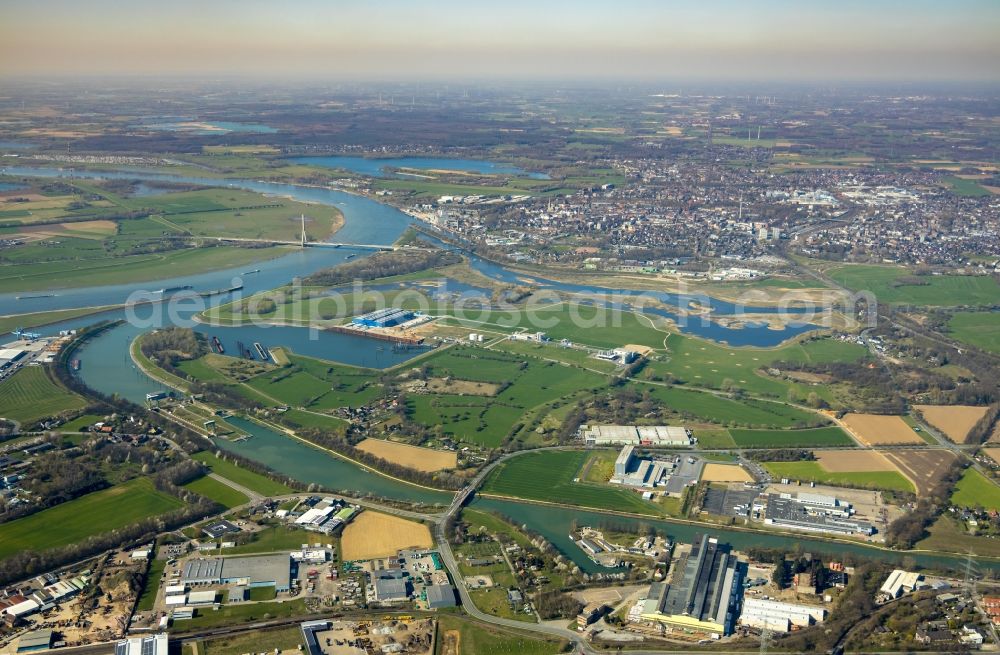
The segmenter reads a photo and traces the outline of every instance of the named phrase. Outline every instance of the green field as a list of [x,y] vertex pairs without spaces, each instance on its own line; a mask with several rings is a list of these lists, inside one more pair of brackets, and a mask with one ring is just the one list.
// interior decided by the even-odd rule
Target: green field
[[981,507],[987,510],[1000,511],[1000,487],[973,468],[968,468],[955,486],[951,501],[954,505],[972,508]]
[[573,482],[590,453],[583,451],[546,451],[520,455],[502,464],[490,474],[483,486],[483,492],[534,500],[538,500],[599,509],[607,509],[644,514],[658,514],[657,509],[638,495],[625,490],[604,485]]
[[45,312],[39,312],[20,314],[14,316],[0,317],[0,334],[4,335],[18,328],[29,329],[93,314],[103,311],[103,308],[81,308],[77,309],[57,310]]
[[184,504],[179,500],[156,490],[148,478],[136,478],[128,482],[83,496],[29,516],[0,525],[0,560],[16,553],[29,550],[37,551],[65,546],[81,541],[85,538],[127,526],[142,519],[180,508]]
[[659,401],[677,413],[682,417],[733,426],[739,425],[764,428],[788,428],[798,426],[804,426],[823,420],[818,415],[780,403],[755,400],[735,400],[710,393],[694,391],[676,387],[637,384],[637,389],[641,392],[648,392],[652,398]]
[[703,429],[697,429],[693,431],[693,435],[697,440],[699,448],[708,449],[718,449],[733,448],[737,445],[727,430]]
[[[1000,285],[991,276],[930,275],[915,277],[904,267],[881,265],[846,265],[832,268],[826,273],[840,284],[855,291],[871,291],[881,302],[934,306],[989,305],[1000,303]],[[906,282],[911,279],[920,283],[915,285]]]
[[363,405],[377,398],[382,392],[380,387],[375,384],[375,375],[370,371],[299,356],[290,356],[292,366],[264,373],[250,379],[247,383],[251,388],[288,405],[320,411],[342,407]]
[[267,477],[253,472],[221,459],[211,452],[202,451],[195,453],[192,457],[210,467],[213,472],[246,488],[266,496],[277,496],[292,493],[292,489],[281,483],[274,481]]
[[649,317],[631,312],[626,312],[567,302],[535,307],[516,312],[467,310],[462,318],[453,316],[448,322],[472,328],[490,326],[509,333],[521,327],[529,332],[544,331],[549,338],[557,341],[563,339],[600,348],[614,348],[629,344],[645,345],[655,349],[662,349],[667,333],[665,327],[654,328]]
[[92,414],[84,414],[60,426],[60,431],[67,432],[79,432],[83,427],[87,427],[103,420],[103,416]]
[[411,395],[406,399],[409,419],[428,427],[440,425],[445,433],[466,441],[492,446],[498,446],[517,424],[524,422],[542,406],[584,391],[602,389],[608,382],[604,376],[578,368],[532,357],[474,348],[452,348],[422,360],[434,377],[448,377],[478,382],[511,383],[494,397],[441,394]]
[[87,404],[84,399],[50,379],[44,366],[27,366],[0,382],[0,417],[11,419],[26,424],[57,415],[64,411],[81,409]]
[[263,528],[265,529],[253,533],[253,540],[248,543],[225,549],[226,555],[269,553],[287,551],[297,549],[304,543],[315,543],[321,539],[325,542],[331,541],[331,537],[325,536],[321,537],[315,533],[309,533],[302,530],[281,525]]
[[166,560],[162,559],[154,559],[151,563],[145,584],[139,599],[137,607],[137,611],[148,611],[153,609],[158,591],[160,586],[161,578],[166,566]]
[[545,640],[506,628],[499,628],[452,615],[442,615],[439,619],[439,625],[436,655],[442,655],[445,634],[452,631],[458,631],[460,638],[461,655],[551,655],[565,651],[566,642],[562,640]]
[[790,388],[804,399],[811,391],[829,401],[834,400],[825,386],[798,383],[768,375],[760,371],[777,362],[787,362],[811,364],[856,361],[867,355],[866,349],[858,344],[827,338],[809,339],[773,348],[735,348],[679,334],[671,334],[666,343],[670,356],[667,362],[650,362],[646,368],[644,374],[669,375],[688,384],[716,389],[725,387],[740,388],[756,395],[785,399]]
[[[197,651],[199,655],[240,655],[259,652],[273,653],[276,649],[280,651],[294,651],[304,642],[301,630],[298,626],[265,630],[255,630],[249,633],[215,638],[199,642]],[[184,649],[180,655],[189,655],[190,650]]]
[[208,498],[224,506],[228,509],[248,502],[248,496],[207,475],[183,485],[183,487]]
[[199,608],[194,618],[190,620],[179,621],[173,624],[170,629],[172,633],[206,629],[221,626],[237,626],[242,624],[271,619],[277,619],[302,616],[308,614],[304,599],[295,599],[290,601],[278,602],[223,604],[216,610],[209,608]]
[[776,478],[789,478],[795,480],[805,481],[868,489],[876,489],[911,493],[915,493],[915,489],[910,481],[897,471],[847,472],[830,472],[823,469],[819,463],[814,461],[799,461],[795,462],[770,462],[764,463],[765,468]]
[[821,447],[840,446],[849,446],[855,444],[841,428],[834,426],[799,430],[764,430],[730,429],[729,434],[739,447],[753,448]]
[[944,179],[948,184],[955,195],[967,197],[984,197],[990,195],[990,191],[984,187],[975,180],[963,178],[956,176],[949,176]]
[[0,265],[0,293],[116,284],[125,279],[136,282],[153,280],[175,276],[181,271],[187,275],[256,263],[286,254],[289,250],[279,247],[257,248],[244,248],[228,246],[183,249],[164,253],[134,255],[97,259],[78,259],[10,265]]
[[958,340],[987,351],[1000,354],[1000,312],[957,312],[952,316],[947,325],[951,336]]
[[928,529],[929,536],[915,544],[915,549],[957,553],[966,556],[971,552],[975,556],[1000,558],[1000,540],[989,536],[977,536],[969,533],[965,523],[955,519],[946,512],[939,517]]

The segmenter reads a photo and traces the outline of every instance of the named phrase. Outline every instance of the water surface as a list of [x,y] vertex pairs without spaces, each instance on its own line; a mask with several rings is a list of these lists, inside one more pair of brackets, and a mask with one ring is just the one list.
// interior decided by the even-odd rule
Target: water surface
[[490,175],[507,175],[524,176],[534,179],[549,179],[547,174],[535,172],[528,172],[514,165],[484,160],[419,157],[383,158],[372,158],[345,156],[304,156],[289,159],[297,163],[345,170],[364,175],[375,177],[387,177],[391,175],[406,175],[406,173],[391,173],[385,169],[390,168],[458,171]]

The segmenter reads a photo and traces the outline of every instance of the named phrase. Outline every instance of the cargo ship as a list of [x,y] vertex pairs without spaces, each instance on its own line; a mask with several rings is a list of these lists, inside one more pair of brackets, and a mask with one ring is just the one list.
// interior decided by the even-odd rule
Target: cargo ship
[[211,336],[211,344],[213,348],[216,352],[220,354],[224,354],[225,350],[221,342],[217,336]]
[[159,290],[158,292],[162,294],[171,293],[179,291],[188,290],[192,289],[192,285],[183,285],[179,286],[167,287]]

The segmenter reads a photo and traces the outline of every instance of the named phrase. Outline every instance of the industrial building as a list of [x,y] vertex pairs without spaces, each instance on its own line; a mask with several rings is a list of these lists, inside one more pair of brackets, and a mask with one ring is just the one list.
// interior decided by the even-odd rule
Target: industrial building
[[625,445],[614,464],[614,473],[608,482],[634,488],[649,489],[661,488],[666,494],[678,496],[682,494],[686,486],[696,483],[700,476],[704,463],[700,458],[675,456],[670,459],[663,459],[636,456],[634,445]]
[[377,577],[372,580],[373,590],[373,601],[384,603],[403,602],[409,599],[408,581],[400,577]]
[[436,609],[448,607],[454,607],[456,604],[455,590],[450,584],[440,584],[438,585],[430,585],[425,588],[428,609]]
[[381,328],[392,327],[412,320],[417,316],[414,312],[397,308],[385,308],[352,318],[352,323],[359,326],[372,328],[374,327]]
[[5,368],[16,362],[26,354],[26,350],[19,348],[2,348],[0,351],[0,370]]
[[669,473],[675,467],[672,462],[659,461],[648,458],[637,458],[632,452],[633,446],[626,446],[615,462],[615,473],[610,482],[632,487],[655,488],[664,482]]
[[692,546],[690,552],[679,560],[669,583],[654,583],[639,612],[639,617],[643,620],[658,622],[676,630],[709,634],[727,635],[731,633],[740,605],[747,565],[732,555],[730,547],[704,534]]
[[134,637],[127,639],[118,641],[115,646],[115,655],[168,655],[168,637],[166,633],[140,637]]
[[328,498],[311,508],[295,519],[294,523],[298,526],[308,530],[330,534],[345,526],[354,516],[359,508],[348,506],[344,502]]
[[854,512],[851,505],[834,497],[809,493],[800,493],[796,495],[788,493],[768,494],[765,512],[765,524],[824,533],[868,536],[874,534],[875,528],[869,523],[851,518]]
[[290,587],[292,560],[288,554],[273,554],[238,557],[198,559],[190,560],[184,565],[181,577],[181,584],[194,586],[203,585],[243,585],[249,588],[274,586],[277,592],[288,592]]
[[629,445],[658,446],[690,446],[695,442],[686,428],[678,426],[659,426],[583,425],[580,432],[585,445],[590,446]]
[[923,580],[923,576],[917,573],[896,569],[889,576],[880,589],[880,596],[887,600],[896,599],[903,595],[928,586]]
[[20,638],[15,652],[19,654],[48,650],[52,644],[53,636],[53,631],[50,629],[42,629],[25,633]]
[[739,622],[743,625],[778,632],[789,632],[793,626],[800,627],[806,627],[825,620],[826,610],[822,607],[757,598],[748,598],[744,600]]

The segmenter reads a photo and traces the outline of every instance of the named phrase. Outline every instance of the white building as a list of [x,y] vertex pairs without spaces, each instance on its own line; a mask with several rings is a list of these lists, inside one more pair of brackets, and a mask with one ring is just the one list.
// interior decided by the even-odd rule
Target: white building
[[740,618],[740,623],[747,626],[778,632],[788,632],[792,626],[804,627],[821,622],[825,619],[826,610],[822,607],[755,598],[745,598]]
[[614,469],[614,477],[619,478],[623,478],[629,470],[629,465],[633,457],[634,447],[633,445],[628,445],[623,448],[615,462]]
[[168,636],[164,633],[142,637],[134,637],[124,640],[118,641],[115,646],[115,655],[168,655]]
[[642,426],[602,425],[585,425],[580,428],[584,444],[589,446],[618,445],[675,446],[689,446],[693,444],[693,440],[686,428],[678,426]]
[[922,582],[923,576],[914,572],[907,572],[902,570],[896,569],[889,576],[880,589],[880,594],[888,599],[896,599],[906,593],[910,593],[915,590],[928,586]]

